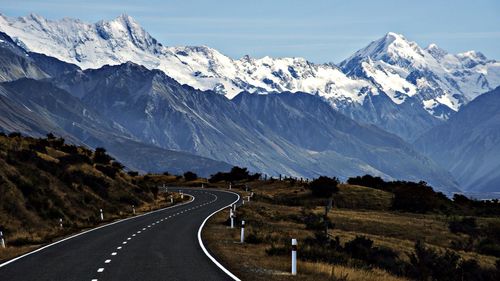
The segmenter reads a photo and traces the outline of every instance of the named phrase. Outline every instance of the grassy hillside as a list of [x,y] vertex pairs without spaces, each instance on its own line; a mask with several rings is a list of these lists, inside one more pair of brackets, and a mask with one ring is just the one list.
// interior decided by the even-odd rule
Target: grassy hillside
[[[38,139],[23,137],[17,134],[0,135],[0,226],[3,231],[9,246],[6,250],[0,249],[0,260],[10,257],[68,234],[103,223],[100,218],[100,208],[104,213],[105,222],[132,215],[132,205],[137,213],[168,205],[164,197],[159,195],[158,184],[149,180],[149,176],[141,176],[136,173],[125,173],[122,165],[111,158],[101,149],[94,151],[81,147],[65,144],[63,139],[51,136],[43,139]],[[63,229],[59,228],[61,218],[63,222]]]
[[[237,210],[237,227],[233,229],[228,228],[228,211],[224,211],[211,218],[203,236],[212,252],[238,276],[245,280],[290,280],[290,242],[292,238],[298,239],[298,275],[294,280],[487,280],[499,280],[500,275],[500,219],[497,214],[498,208],[494,202],[484,204],[473,201],[466,203],[443,198],[437,193],[429,193],[425,196],[413,191],[414,183],[391,183],[392,190],[347,184],[338,184],[338,192],[333,194],[333,208],[325,219],[325,205],[329,199],[314,196],[308,184],[293,180],[244,182],[234,186],[248,186],[249,190],[235,189],[245,196],[254,191],[254,197]],[[410,200],[401,194],[405,188],[412,194],[408,195],[417,203],[423,198],[430,201],[426,207],[417,211],[400,210],[399,200]],[[246,221],[246,244],[235,243],[239,240],[241,219]],[[325,222],[328,226],[328,235],[325,235]],[[479,207],[465,206],[474,203]],[[228,184],[220,182],[221,187]]]

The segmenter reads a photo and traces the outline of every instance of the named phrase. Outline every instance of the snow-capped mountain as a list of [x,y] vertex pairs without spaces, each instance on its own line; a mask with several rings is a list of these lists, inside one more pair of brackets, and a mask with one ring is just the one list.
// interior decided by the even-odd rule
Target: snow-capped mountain
[[158,69],[179,82],[203,90],[213,90],[231,99],[242,91],[255,92],[304,92],[324,98],[336,109],[358,121],[374,124],[407,140],[413,140],[426,130],[439,123],[481,93],[490,90],[500,84],[500,63],[487,59],[481,54],[473,51],[455,55],[449,54],[433,44],[425,49],[397,34],[390,33],[357,52],[338,67],[333,64],[314,64],[302,58],[252,58],[248,56],[238,59],[232,59],[211,48],[204,46],[195,47],[191,46],[165,47],[151,36],[130,16],[122,15],[110,21],[102,21],[92,24],[69,18],[54,21],[32,14],[26,17],[12,18],[0,15],[0,30],[8,34],[21,46],[27,50],[45,54],[79,66],[84,69],[101,67],[106,64],[116,65],[129,61],[142,65],[150,69]]
[[424,49],[420,47],[414,42],[409,41],[401,35],[390,32],[382,38],[371,43],[366,47],[358,51],[349,58],[339,64],[344,72],[353,77],[369,79],[390,97],[394,103],[399,104],[404,102],[410,97],[414,97],[421,102],[425,109],[436,117],[446,119],[454,112],[458,111],[460,107],[483,93],[488,91],[500,84],[500,63],[493,60],[488,60],[483,54],[473,51],[466,52],[455,55],[448,53],[433,43]]
[[237,60],[232,59],[211,48],[205,46],[195,47],[190,46],[176,47],[166,47],[150,36],[134,19],[127,15],[122,15],[112,21],[102,21],[90,24],[67,18],[56,21],[51,21],[37,15],[32,14],[26,17],[14,18],[0,16],[0,29],[8,34],[27,50],[45,54],[79,66],[84,69],[91,68],[98,68],[106,64],[115,65],[130,61],[143,65],[150,69],[159,69],[178,81],[202,90],[215,90],[220,93],[224,93],[228,98],[232,98],[242,91],[303,91],[342,101],[360,102],[370,90],[376,91],[369,82],[346,77],[338,68],[330,64],[319,65],[311,63],[302,58],[274,58],[266,57],[259,59],[254,59],[247,56]]

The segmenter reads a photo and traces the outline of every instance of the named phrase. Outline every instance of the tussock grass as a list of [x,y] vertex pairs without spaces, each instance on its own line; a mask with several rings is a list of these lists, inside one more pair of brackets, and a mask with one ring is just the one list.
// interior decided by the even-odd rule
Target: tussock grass
[[[292,185],[286,182],[274,182],[246,183],[256,195],[251,202],[237,209],[237,221],[235,229],[228,229],[228,211],[221,212],[210,219],[203,233],[203,238],[211,252],[229,269],[244,280],[310,280],[408,280],[403,277],[398,276],[373,266],[361,266],[360,261],[351,260],[344,264],[332,264],[300,260],[301,247],[306,239],[314,236],[314,231],[305,228],[304,217],[305,211],[324,215],[324,207],[319,207],[324,201],[312,199],[308,190],[299,184]],[[474,252],[455,251],[450,248],[451,241],[467,239],[466,234],[456,234],[449,231],[448,224],[451,218],[441,214],[419,214],[391,211],[392,193],[360,186],[340,184],[338,194],[334,195],[335,206],[329,213],[328,217],[335,226],[329,229],[330,237],[338,236],[342,245],[361,235],[373,240],[373,246],[393,249],[403,261],[409,262],[409,255],[414,252],[415,242],[421,239],[429,247],[439,251],[452,250],[464,259],[475,259],[483,268],[494,268],[496,258]],[[290,255],[268,255],[266,251],[272,248],[288,251],[292,237],[299,240],[298,276],[290,277]],[[246,223],[247,244],[239,244],[239,222],[242,218]],[[499,218],[478,218],[478,224],[483,225],[498,221]],[[237,191],[242,195],[249,194],[241,190]],[[295,198],[300,198],[302,205],[298,204]]]

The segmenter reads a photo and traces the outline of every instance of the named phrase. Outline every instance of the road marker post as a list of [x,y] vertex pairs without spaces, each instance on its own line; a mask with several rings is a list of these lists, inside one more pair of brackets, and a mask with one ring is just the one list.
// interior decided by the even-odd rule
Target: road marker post
[[233,204],[233,212],[236,212],[236,204]]
[[174,203],[173,199],[173,195],[170,195],[170,203],[173,204]]
[[60,228],[63,229],[63,220],[61,217],[59,220]]
[[250,202],[250,197],[252,196],[248,195],[247,197],[247,201]]
[[104,210],[100,209],[100,218],[102,222],[104,219],[103,211]]
[[229,190],[231,190],[232,186],[230,182],[229,185]]
[[293,275],[297,275],[297,241],[296,239],[292,239],[292,257],[291,274]]
[[0,241],[2,248],[6,248],[6,246],[4,238],[3,231],[0,231]]
[[241,233],[240,242],[243,243],[244,243],[244,236],[245,222],[243,219],[241,227]]
[[180,193],[181,199],[185,198],[184,197],[184,195],[182,191]]
[[203,189],[204,188],[204,184],[202,182],[201,188]]
[[230,228],[233,229],[234,227],[234,214],[232,210],[232,208],[230,208]]
[[135,207],[136,206],[132,205],[132,209],[133,215],[136,215],[136,212]]

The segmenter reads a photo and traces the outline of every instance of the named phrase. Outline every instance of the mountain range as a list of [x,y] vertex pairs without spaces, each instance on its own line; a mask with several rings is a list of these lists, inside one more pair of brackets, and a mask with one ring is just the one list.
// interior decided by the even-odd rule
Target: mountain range
[[130,16],[122,15],[110,21],[102,21],[92,24],[68,18],[56,21],[48,20],[38,15],[32,14],[26,17],[12,18],[0,15],[0,30],[8,34],[26,50],[47,55],[83,68],[99,68],[105,65],[115,65],[131,61],[151,69],[159,69],[177,81],[201,90],[212,90],[231,99],[242,91],[255,92],[304,92],[323,97],[336,109],[358,121],[374,124],[411,142],[423,132],[451,116],[462,106],[480,94],[493,89],[500,84],[500,62],[488,59],[479,52],[471,51],[453,55],[433,44],[424,49],[400,35],[390,32],[380,39],[373,42],[336,66],[332,63],[316,64],[301,58],[276,58],[266,57],[258,59],[245,56],[239,59],[233,59],[207,46],[184,46],[172,47],[164,46],[149,34]]
[[[198,170],[205,174],[234,165],[246,166],[252,170],[274,175],[281,174],[306,177],[333,175],[343,178],[368,173],[392,179],[425,180],[447,194],[459,191],[459,186],[468,190],[492,190],[486,186],[466,183],[457,173],[467,173],[467,169],[455,169],[446,163],[448,155],[437,156],[430,151],[444,149],[433,143],[442,139],[431,132],[449,125],[480,95],[500,85],[500,63],[473,51],[452,55],[433,44],[424,49],[400,35],[390,32],[340,63],[315,64],[302,58],[230,58],[211,48],[204,46],[166,47],[152,37],[131,17],[123,15],[113,20],[90,24],[67,18],[55,22],[33,14],[25,17],[11,18],[0,15],[0,80],[0,124],[3,131],[19,131],[34,135],[55,132],[92,147],[103,146],[129,167],[157,172],[166,167],[179,171],[194,163],[199,163]],[[168,166],[168,158],[178,161]]]

